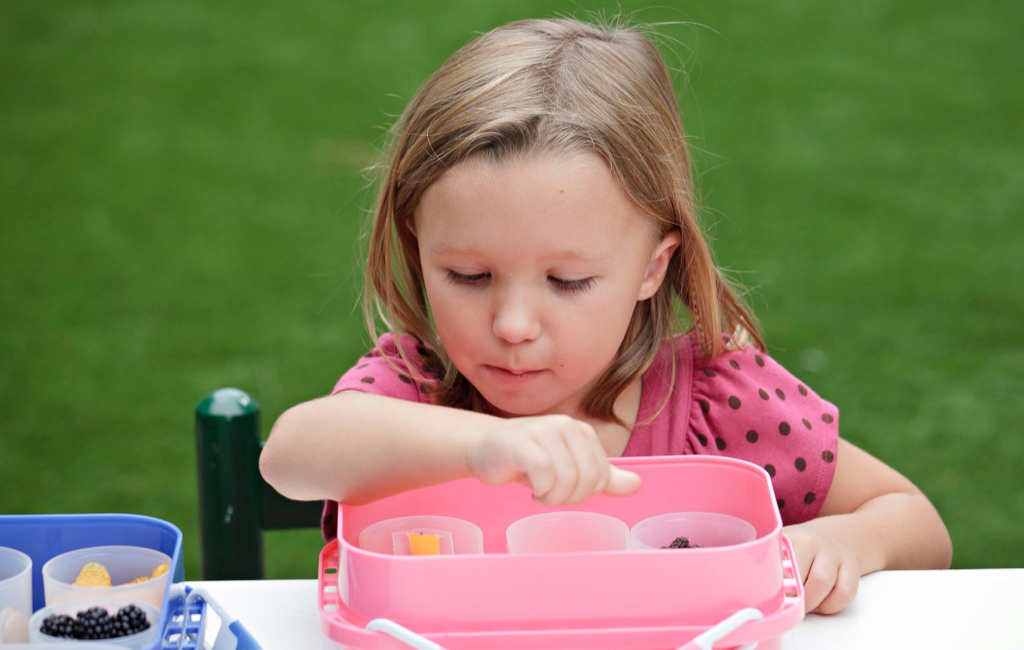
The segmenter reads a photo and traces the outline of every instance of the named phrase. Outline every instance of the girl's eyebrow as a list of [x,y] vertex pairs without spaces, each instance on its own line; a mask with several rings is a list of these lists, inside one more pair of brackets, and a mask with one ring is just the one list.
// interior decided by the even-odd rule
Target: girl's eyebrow
[[[553,251],[544,254],[545,259],[552,259],[587,262],[600,262],[609,259],[608,255],[590,253],[590,252],[567,249]],[[449,255],[456,256],[483,256],[479,251],[469,248],[437,244],[432,247],[431,251],[434,255],[443,256]]]

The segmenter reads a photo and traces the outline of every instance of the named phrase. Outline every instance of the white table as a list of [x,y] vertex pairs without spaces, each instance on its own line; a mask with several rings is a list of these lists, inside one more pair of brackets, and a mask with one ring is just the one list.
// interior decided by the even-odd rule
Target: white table
[[[909,571],[880,572],[862,578],[858,595],[850,606],[835,616],[810,615],[783,639],[783,650],[909,649],[1024,649],[1024,569],[994,569],[989,570]],[[283,581],[189,582],[194,586],[203,587],[253,634],[264,650],[319,650],[322,646],[317,607],[317,583],[313,580],[287,580]]]

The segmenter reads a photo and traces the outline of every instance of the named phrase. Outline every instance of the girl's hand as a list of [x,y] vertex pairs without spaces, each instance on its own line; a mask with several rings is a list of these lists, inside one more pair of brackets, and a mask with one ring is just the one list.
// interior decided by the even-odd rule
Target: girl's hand
[[635,493],[641,486],[639,475],[611,465],[593,428],[588,424],[565,415],[542,416],[506,419],[484,433],[468,451],[467,460],[472,473],[485,484],[496,485],[517,481],[532,489],[534,500],[549,505],[573,505],[596,493],[625,496]]
[[853,600],[858,590],[861,569],[855,554],[838,535],[817,525],[815,520],[784,527],[783,531],[791,540],[805,591],[805,612],[829,615],[839,612]]

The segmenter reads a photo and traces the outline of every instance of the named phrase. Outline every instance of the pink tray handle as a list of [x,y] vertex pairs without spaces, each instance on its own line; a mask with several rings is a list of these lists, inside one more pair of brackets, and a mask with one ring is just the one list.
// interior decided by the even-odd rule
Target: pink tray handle
[[[745,608],[737,612],[676,650],[713,650],[714,643],[746,623],[764,618],[763,614],[755,608]],[[757,647],[758,641],[738,648],[741,650],[753,650]]]

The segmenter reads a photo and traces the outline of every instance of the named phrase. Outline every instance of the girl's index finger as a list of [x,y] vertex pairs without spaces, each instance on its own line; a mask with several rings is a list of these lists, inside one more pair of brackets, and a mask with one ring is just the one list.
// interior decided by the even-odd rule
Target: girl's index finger
[[629,496],[636,493],[642,486],[642,479],[638,474],[612,465],[610,468],[610,474],[608,483],[603,493],[613,496]]

